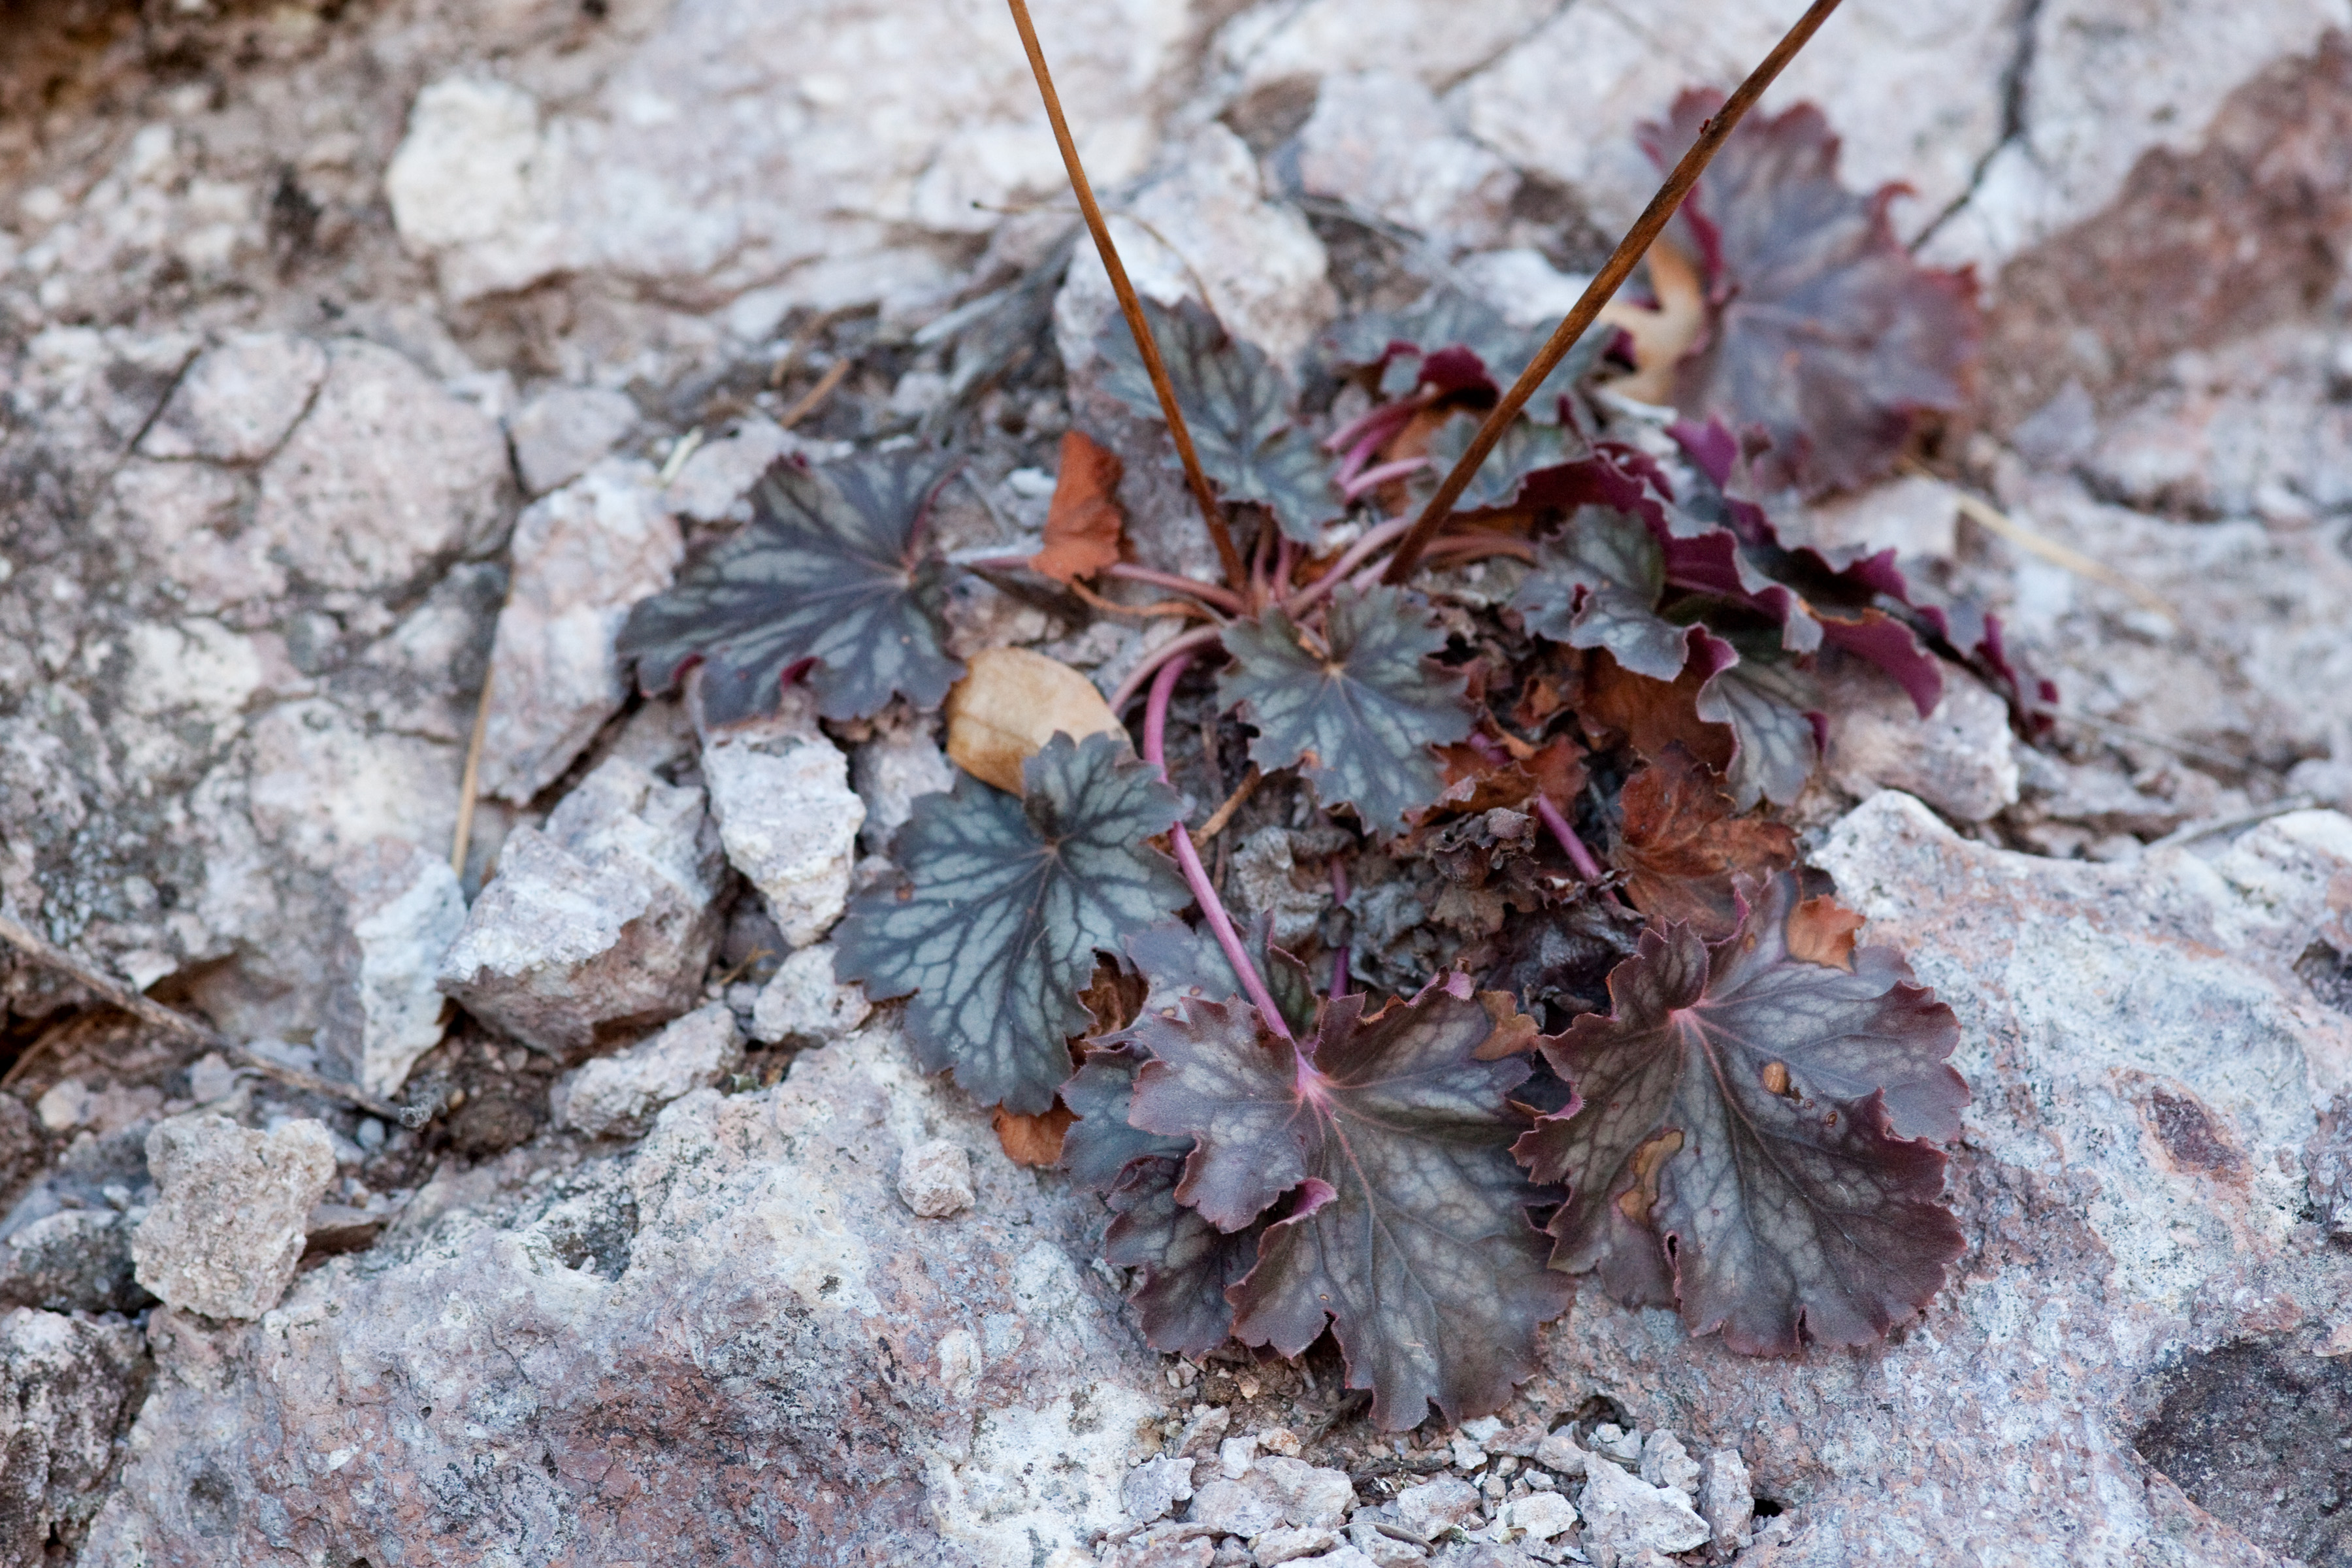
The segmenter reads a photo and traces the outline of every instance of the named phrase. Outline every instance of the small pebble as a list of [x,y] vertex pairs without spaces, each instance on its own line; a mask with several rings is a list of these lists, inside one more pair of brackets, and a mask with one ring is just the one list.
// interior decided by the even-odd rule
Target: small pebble
[[925,1218],[946,1218],[971,1207],[976,1197],[969,1155],[961,1146],[944,1140],[934,1140],[908,1149],[902,1156],[898,1183],[898,1194],[915,1214]]
[[1245,1476],[1254,1464],[1260,1442],[1258,1436],[1252,1435],[1224,1439],[1219,1446],[1219,1473],[1228,1479],[1237,1480]]
[[1257,1434],[1259,1447],[1264,1452],[1295,1458],[1300,1453],[1301,1442],[1288,1427],[1276,1426],[1265,1429]]

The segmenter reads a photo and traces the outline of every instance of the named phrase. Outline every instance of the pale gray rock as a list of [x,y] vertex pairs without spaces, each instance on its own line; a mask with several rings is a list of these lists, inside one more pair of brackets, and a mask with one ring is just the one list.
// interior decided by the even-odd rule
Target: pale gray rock
[[613,1055],[596,1058],[558,1080],[550,1092],[553,1122],[595,1138],[641,1136],[661,1108],[698,1089],[717,1086],[742,1066],[740,1037],[733,1013],[722,1003],[713,1003],[675,1020],[656,1034]]
[[1610,1568],[1645,1551],[1673,1553],[1689,1551],[1709,1540],[1709,1525],[1692,1508],[1685,1494],[1649,1484],[1612,1463],[1590,1466],[1579,1509],[1585,1521],[1584,1547],[1599,1568]]
[[[1255,160],[1240,138],[1214,122],[1197,130],[1171,166],[1108,221],[1124,264],[1139,291],[1169,305],[1205,289],[1205,302],[1229,330],[1258,345],[1286,368],[1337,311],[1324,247],[1300,213],[1268,198]],[[1054,310],[1057,345],[1073,378],[1085,377],[1097,356],[1093,342],[1117,311],[1108,277],[1098,258],[1085,249],[1075,255]]]
[[481,782],[484,792],[522,805],[562,775],[627,696],[627,680],[614,647],[632,605],[668,586],[685,551],[677,524],[663,509],[650,466],[614,458],[527,508],[517,521],[511,543],[512,580],[493,643]]
[[728,858],[759,891],[784,940],[797,950],[821,939],[845,910],[866,805],[848,784],[848,760],[806,714],[790,703],[777,719],[733,728],[705,739],[701,765]]
[[1576,1441],[1571,1430],[1564,1428],[1545,1435],[1538,1445],[1532,1457],[1535,1463],[1564,1477],[1575,1477],[1584,1474],[1589,1457]]
[[926,1219],[948,1218],[971,1207],[976,1197],[970,1157],[964,1146],[947,1140],[931,1140],[907,1149],[899,1159],[897,1189],[901,1199],[913,1213]]
[[1522,1532],[1528,1539],[1545,1542],[1572,1528],[1579,1520],[1578,1510],[1569,1500],[1557,1491],[1538,1491],[1510,1501],[1503,1510],[1504,1521],[1510,1529]]
[[717,899],[726,872],[717,833],[708,819],[701,790],[666,784],[633,762],[610,758],[558,805],[543,830],[520,826],[504,841],[498,874],[482,891],[443,963],[436,982],[470,1012],[541,1050],[565,1058],[662,1023],[694,1005],[722,922]]
[[1249,1537],[1279,1527],[1285,1521],[1285,1510],[1268,1484],[1255,1479],[1254,1471],[1235,1479],[1221,1475],[1197,1487],[1187,1519],[1222,1534]]
[[1988,820],[2019,799],[2020,779],[2007,706],[1968,672],[1946,664],[1943,696],[1932,712],[1923,718],[1910,699],[1885,672],[1857,658],[1823,658],[1825,706],[1831,719],[1826,769],[1838,784],[1854,795],[1867,795],[1881,787],[1899,789],[1922,798],[1960,822]]
[[255,520],[294,580],[320,589],[378,592],[405,587],[426,570],[492,541],[511,483],[505,441],[494,419],[445,390],[404,356],[373,344],[346,339],[331,346],[328,372],[307,415],[263,468]]
[[750,517],[748,496],[754,484],[775,461],[788,455],[809,452],[809,446],[762,415],[743,418],[730,434],[702,442],[684,459],[664,490],[665,503],[677,515],[699,522],[742,521]]
[[131,1245],[139,1283],[175,1308],[215,1318],[256,1319],[275,1307],[290,1282],[304,1247],[307,1219],[335,1174],[334,1144],[326,1128],[315,1120],[292,1120],[264,1134],[214,1114],[195,1113],[162,1121],[146,1137],[147,1162],[160,1194],[134,1233]]
[[1149,1523],[1163,1519],[1181,1502],[1188,1501],[1192,1496],[1192,1478],[1195,1462],[1192,1458],[1156,1456],[1130,1470],[1121,1488],[1121,1500],[1127,1512],[1137,1521]]
[[1476,1520],[1479,1507],[1478,1489],[1458,1477],[1442,1475],[1428,1481],[1399,1490],[1394,1502],[1400,1524],[1425,1540],[1432,1540],[1452,1527]]
[[765,1044],[791,1040],[820,1045],[850,1033],[863,1024],[873,1010],[859,983],[839,984],[835,977],[835,947],[830,943],[822,943],[790,953],[760,992],[754,1003],[751,1033]]
[[1352,1546],[1381,1568],[1399,1568],[1424,1562],[1429,1554],[1425,1546],[1383,1531],[1377,1521],[1360,1513],[1349,1523],[1349,1535]]
[[1926,475],[1908,475],[1855,494],[1839,496],[1807,506],[1797,527],[1785,531],[1793,542],[1798,538],[1823,551],[1860,549],[1873,553],[1891,547],[1902,560],[1950,559],[1957,553],[1958,511],[1952,490],[1944,481]]
[[[449,1168],[415,1197],[373,1249],[311,1269],[269,1318],[201,1344],[177,1331],[158,1342],[163,1365],[131,1442],[121,1484],[81,1558],[109,1567],[268,1560],[281,1520],[295,1519],[320,1555],[373,1556],[395,1541],[413,1562],[658,1562],[708,1568],[736,1561],[793,1561],[818,1542],[835,1559],[1018,1568],[1126,1523],[1120,1491],[1136,1460],[1158,1450],[1164,1386],[1115,1292],[1090,1273],[1100,1205],[1046,1184],[1001,1155],[983,1111],[919,1070],[894,1025],[803,1058],[776,1088],[731,1096],[698,1089],[663,1110],[650,1136],[625,1151],[582,1156],[529,1148],[472,1171]],[[970,1149],[982,1203],[953,1226],[919,1219],[894,1194],[898,1150],[926,1126]],[[625,1508],[605,1507],[616,1444],[653,1453]],[[710,1487],[712,1475],[744,1465],[777,1480],[745,1493]]]
[[[444,294],[455,300],[520,289],[560,271],[597,274],[708,309],[731,304],[756,332],[796,303],[819,307],[944,293],[956,263],[921,239],[990,230],[999,209],[1058,195],[1064,177],[1014,31],[995,13],[949,14],[911,36],[897,13],[870,0],[824,0],[783,10],[745,0],[696,0],[633,35],[636,40],[584,91],[576,84],[553,109],[528,87],[469,68],[441,77],[419,92],[384,184],[403,244],[435,265]],[[1172,73],[1188,56],[1192,17],[1177,0],[1118,0],[1048,16],[1056,83],[1097,183],[1113,187],[1148,167]]]
[[626,394],[611,388],[552,384],[531,395],[507,418],[506,428],[524,489],[538,497],[569,484],[611,453],[635,426],[639,417],[636,405]]
[[1707,1453],[1697,1494],[1697,1508],[1710,1527],[1714,1545],[1727,1551],[1744,1545],[1755,1512],[1752,1482],[1745,1464],[1737,1449],[1720,1448]]
[[1552,0],[1500,0],[1475,7],[1433,9],[1428,0],[1307,0],[1302,5],[1276,0],[1249,6],[1225,24],[1216,38],[1217,56],[1245,95],[1307,84],[1329,75],[1384,68],[1410,70],[1433,87],[1447,84],[1489,62],[1556,13]]
[[913,801],[923,795],[946,791],[952,787],[954,772],[927,721],[916,715],[903,715],[895,721],[878,721],[876,735],[851,751],[851,776],[854,787],[866,808],[861,833],[868,853],[885,853],[899,827],[910,817]]
[[1307,195],[1336,200],[1423,234],[1448,248],[1477,248],[1498,242],[1507,227],[1519,177],[1495,152],[1458,132],[1420,79],[1392,68],[1325,78],[1312,114],[1298,134],[1296,152],[1298,185]]
[[328,353],[313,340],[276,332],[238,333],[202,353],[189,367],[155,421],[140,440],[138,451],[148,458],[202,458],[219,463],[257,464],[276,450],[305,412],[328,372]]
[[1278,1527],[1251,1538],[1248,1544],[1251,1559],[1260,1568],[1268,1568],[1303,1559],[1327,1563],[1331,1562],[1330,1554],[1343,1544],[1339,1531],[1326,1527]]
[[115,1436],[142,1382],[142,1344],[136,1326],[121,1321],[55,1314],[19,1307],[0,1316],[0,1420],[9,1434],[9,1463],[0,1474],[0,1562],[29,1568],[50,1561],[57,1541],[76,1542],[106,1498],[106,1482],[116,1456]]
[[1660,1427],[1648,1433],[1643,1439],[1638,1474],[1647,1483],[1696,1499],[1700,1479],[1700,1468],[1675,1435]]
[[367,846],[336,870],[336,880],[344,896],[349,938],[343,963],[350,988],[339,995],[320,1038],[321,1056],[371,1094],[386,1099],[397,1093],[415,1060],[441,1040],[447,1000],[435,983],[443,957],[463,927],[467,911],[459,881],[446,857],[404,839],[384,838]]
[[94,519],[94,530],[103,536],[138,541],[144,557],[163,579],[175,587],[180,604],[191,614],[210,615],[256,599],[266,600],[284,593],[288,581],[267,533],[251,524],[248,513],[249,479],[208,464],[131,459],[121,464],[110,478]]

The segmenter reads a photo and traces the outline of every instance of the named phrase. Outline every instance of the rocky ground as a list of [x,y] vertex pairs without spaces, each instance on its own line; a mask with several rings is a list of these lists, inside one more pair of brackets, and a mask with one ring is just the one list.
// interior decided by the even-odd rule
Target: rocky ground
[[[914,716],[703,736],[680,704],[626,691],[611,639],[777,455],[951,432],[975,454],[937,524],[954,549],[1027,550],[1072,418],[1125,449],[1138,550],[1160,566],[1209,564],[1153,447],[1094,387],[1088,342],[1106,308],[1007,17],[983,0],[925,13],[856,0],[16,0],[0,55],[0,907],[81,958],[206,1019],[248,1054],[206,1050],[92,1000],[53,966],[2,958],[0,1562],[35,1563],[2352,1563],[2352,6],[2344,0],[1849,0],[1774,96],[1825,105],[1855,182],[1908,181],[1895,224],[1925,258],[1976,267],[1990,311],[1979,409],[1938,435],[1929,468],[1813,510],[1815,539],[1894,544],[1917,576],[2002,611],[2016,651],[2059,683],[2065,714],[2032,746],[1963,682],[1930,721],[1857,677],[1837,691],[1829,776],[1798,807],[1812,858],[1959,1013],[1973,1101],[1949,1187],[1969,1248],[1933,1309],[1881,1347],[1753,1362],[1589,1292],[1545,1336],[1545,1370],[1498,1418],[1390,1437],[1370,1429],[1326,1346],[1298,1363],[1150,1353],[1097,1257],[1099,1203],[1003,1153],[984,1113],[914,1066],[891,1008],[835,983],[827,931],[916,796],[950,778],[931,724]],[[1236,331],[1287,358],[1337,315],[1447,275],[1527,319],[1559,310],[1649,188],[1632,132],[1685,84],[1735,79],[1798,5],[1503,0],[1038,0],[1038,22],[1133,272],[1152,293],[1202,292]],[[1115,685],[1147,637],[970,583],[954,611],[957,652],[1030,645]],[[466,751],[491,669],[478,801],[454,871]],[[1235,864],[1244,901],[1297,892]]]

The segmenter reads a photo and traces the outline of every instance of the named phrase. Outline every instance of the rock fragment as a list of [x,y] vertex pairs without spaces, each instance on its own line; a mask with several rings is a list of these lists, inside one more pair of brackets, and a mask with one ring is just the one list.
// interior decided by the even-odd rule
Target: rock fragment
[[1278,1527],[1249,1539],[1250,1556],[1258,1568],[1269,1568],[1305,1558],[1328,1564],[1331,1558],[1320,1554],[1332,1552],[1343,1543],[1339,1531],[1326,1527]]
[[853,785],[867,810],[861,834],[868,853],[886,853],[896,832],[910,817],[913,800],[922,795],[952,788],[953,771],[928,722],[919,717],[900,715],[877,721],[875,737],[853,749],[851,764]]
[[1121,1488],[1121,1500],[1129,1516],[1147,1524],[1166,1517],[1179,1502],[1189,1500],[1192,1495],[1192,1477],[1195,1460],[1158,1455],[1130,1470]]
[[1747,1543],[1748,1529],[1754,1514],[1754,1499],[1749,1473],[1738,1451],[1722,1447],[1707,1453],[1697,1496],[1698,1510],[1710,1527],[1713,1542],[1719,1549],[1733,1550]]
[[509,834],[500,852],[498,873],[477,900],[441,968],[436,983],[470,1011],[536,1048],[571,1058],[596,1042],[662,1024],[695,1005],[722,922],[715,904],[724,869],[717,831],[708,823],[701,790],[666,784],[641,766],[617,757],[609,759],[559,804],[543,831],[525,826]]
[[131,1238],[138,1282],[173,1307],[217,1318],[257,1319],[276,1305],[290,1282],[304,1247],[307,1219],[334,1175],[333,1140],[321,1123],[307,1119],[289,1121],[268,1133],[256,1132],[214,1114],[194,1113],[161,1122],[147,1135],[147,1159],[159,1195]]
[[1563,1533],[1576,1523],[1579,1516],[1575,1507],[1557,1491],[1538,1491],[1509,1502],[1504,1510],[1505,1521],[1510,1528],[1523,1532],[1529,1539],[1543,1542]]
[[1532,1457],[1536,1463],[1563,1477],[1575,1477],[1584,1475],[1589,1457],[1576,1441],[1571,1429],[1564,1427],[1545,1435],[1538,1444]]
[[637,424],[637,405],[624,393],[606,387],[553,385],[530,395],[507,421],[507,430],[525,490],[535,498],[572,482],[611,452]]
[[1399,1522],[1424,1540],[1431,1540],[1455,1526],[1477,1518],[1480,1494],[1469,1482],[1454,1476],[1439,1476],[1432,1480],[1403,1489],[1396,1495],[1395,1505]]
[[458,879],[446,858],[407,840],[389,837],[374,841],[336,869],[336,879],[346,899],[347,949],[343,969],[349,987],[334,997],[320,1042],[322,1058],[372,1095],[388,1098],[396,1093],[417,1058],[440,1042],[447,1000],[435,983],[442,959],[464,925],[467,910]]
[[684,553],[678,525],[661,507],[652,468],[640,461],[608,460],[526,509],[516,523],[511,547],[513,579],[499,619],[491,655],[489,707],[483,747],[482,789],[520,805],[559,777],[627,697],[627,682],[614,644],[632,605],[667,587]]
[[835,980],[835,946],[829,942],[792,952],[760,992],[753,1006],[751,1034],[765,1044],[793,1040],[819,1045],[851,1033],[866,1020],[872,1009],[861,984]]
[[1417,79],[1389,68],[1325,78],[1311,115],[1298,135],[1297,157],[1300,186],[1307,195],[1339,200],[1419,232],[1449,247],[1479,247],[1497,242],[1507,230],[1520,176],[1492,151],[1464,134],[1450,122],[1432,91]]
[[976,1197],[969,1153],[961,1145],[944,1140],[933,1140],[908,1149],[899,1160],[898,1192],[909,1209],[920,1217],[936,1219],[952,1216],[971,1207]]
[[1823,659],[1830,735],[1826,763],[1832,777],[1849,793],[1865,797],[1879,788],[1895,788],[1915,795],[1960,822],[1983,822],[2019,799],[2020,776],[2006,706],[1969,674],[1948,665],[1944,669],[1944,697],[1926,719],[1887,675],[1857,658]]
[[1709,1540],[1711,1530],[1681,1493],[1650,1485],[1612,1463],[1589,1465],[1580,1510],[1586,1521],[1586,1549],[1600,1568],[1610,1568],[1647,1550],[1674,1554],[1693,1549]]
[[295,427],[328,372],[328,353],[313,340],[276,332],[236,333],[196,357],[137,447],[142,456],[159,458],[199,458],[227,464],[256,463],[267,458]]
[[1640,1477],[1651,1485],[1680,1492],[1686,1497],[1696,1497],[1700,1477],[1700,1465],[1691,1458],[1678,1437],[1662,1427],[1650,1432],[1643,1440],[1639,1468]]
[[135,1390],[144,1389],[142,1337],[135,1324],[17,1309],[0,1316],[0,1406],[7,1419],[9,1460],[0,1474],[0,1562],[30,1565],[49,1561],[60,1536],[71,1541],[100,1509],[117,1451],[116,1437]]
[[788,702],[785,714],[706,738],[701,763],[728,858],[758,889],[779,931],[793,948],[803,948],[819,940],[839,918],[845,905],[865,805],[848,786],[847,760],[804,713]]
[[719,1084],[743,1064],[740,1040],[734,1015],[724,1003],[713,1003],[678,1018],[650,1037],[613,1055],[595,1058],[560,1079],[550,1092],[554,1123],[599,1138],[641,1136],[661,1108],[695,1089]]

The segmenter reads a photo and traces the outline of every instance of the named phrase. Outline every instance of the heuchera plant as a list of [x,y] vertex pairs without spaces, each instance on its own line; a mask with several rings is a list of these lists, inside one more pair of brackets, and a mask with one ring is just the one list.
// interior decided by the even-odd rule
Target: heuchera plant
[[[1535,1331],[1565,1310],[1580,1276],[1753,1354],[1866,1342],[1927,1304],[1961,1246],[1941,1184],[1968,1089],[1947,1064],[1958,1026],[1890,949],[1867,945],[1773,810],[1797,800],[1822,760],[1821,659],[1855,658],[1880,667],[1927,713],[1957,665],[2032,708],[1990,621],[1916,597],[1892,556],[1786,544],[1763,496],[1851,484],[1886,471],[1918,413],[1958,405],[1978,330],[1967,280],[1920,270],[1891,242],[1878,197],[1844,192],[1820,115],[1802,108],[1738,130],[1674,231],[1708,281],[1709,321],[1679,369],[1684,417],[1666,426],[1598,393],[1631,341],[1592,330],[1512,419],[1401,584],[1386,582],[1415,508],[1541,342],[1442,286],[1407,310],[1339,322],[1319,351],[1363,411],[1338,426],[1199,303],[1135,307],[1165,374],[1124,322],[1103,333],[1104,387],[1140,417],[1182,421],[1222,557],[1249,564],[1220,584],[1122,567],[1115,457],[1073,434],[1043,549],[1023,560],[1040,583],[1147,578],[1199,624],[1143,658],[1112,701],[1141,705],[1129,735],[1057,736],[1028,761],[1018,796],[969,776],[919,803],[894,847],[900,881],[860,895],[838,930],[838,973],[898,998],[918,1058],[1006,1117],[1058,1117],[1063,1166],[1108,1200],[1107,1260],[1124,1270],[1150,1342],[1195,1355],[1232,1340],[1296,1356],[1328,1331],[1383,1427],[1493,1410],[1536,1368]],[[915,447],[772,470],[753,494],[754,520],[631,616],[620,647],[647,692],[667,690],[698,660],[712,722],[756,715],[798,679],[830,719],[937,706],[961,668],[945,653],[941,605],[953,569],[925,539],[924,512],[951,458]],[[1247,731],[1248,791],[1287,792],[1286,843],[1332,896],[1286,943],[1231,918],[1192,831],[1233,786],[1231,771],[1204,753],[1170,777],[1170,719]],[[1651,143],[1678,153],[1718,100],[1686,96]]]

